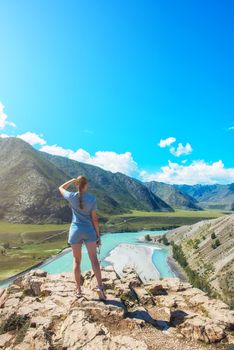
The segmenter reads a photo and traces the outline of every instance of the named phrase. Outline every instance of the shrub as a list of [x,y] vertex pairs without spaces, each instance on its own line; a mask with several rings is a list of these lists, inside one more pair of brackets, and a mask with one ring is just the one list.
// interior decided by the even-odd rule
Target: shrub
[[206,279],[202,277],[195,271],[190,268],[183,252],[181,246],[177,245],[173,242],[172,241],[172,246],[173,258],[178,261],[178,262],[185,270],[188,277],[189,281],[194,287],[199,288],[206,292],[211,293],[211,289],[209,283]]
[[215,232],[212,232],[211,237],[211,239],[215,239],[216,237],[216,236]]
[[177,245],[174,243],[172,244],[173,258],[178,261],[181,266],[185,268],[188,264],[184,254],[182,250],[181,246]]
[[162,240],[163,244],[166,245],[170,245],[170,244],[165,234],[164,233]]
[[145,240],[148,241],[152,241],[152,240],[149,234],[146,234],[145,236]]
[[10,247],[10,243],[9,242],[5,242],[4,244],[3,242],[3,246],[5,249],[9,249]]
[[212,248],[215,249],[222,244],[220,243],[219,239],[216,239],[212,244]]
[[199,247],[200,240],[198,239],[196,239],[193,246],[194,249],[198,249]]

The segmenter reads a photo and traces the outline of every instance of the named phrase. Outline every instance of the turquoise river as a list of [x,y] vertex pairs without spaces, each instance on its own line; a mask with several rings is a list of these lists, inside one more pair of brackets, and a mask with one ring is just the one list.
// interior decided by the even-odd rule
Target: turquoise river
[[[147,234],[161,234],[167,231],[142,231],[138,232],[132,232],[110,233],[106,233],[102,235],[101,243],[100,256],[101,265],[104,266],[109,265],[109,263],[104,261],[104,258],[109,255],[110,251],[116,247],[116,246],[121,243],[142,244],[139,239],[141,237]],[[63,272],[68,272],[72,271],[72,266],[73,262],[72,256],[72,252],[69,250],[63,253],[48,260],[42,264],[39,268],[46,271],[50,274],[55,274]],[[152,257],[153,262],[155,266],[159,272],[162,278],[169,277],[175,277],[169,266],[167,262],[167,258],[169,255],[169,249],[165,248],[154,250]],[[85,245],[83,245],[82,250],[82,255],[81,272],[91,269],[91,267],[87,252]],[[0,287],[5,287],[12,282],[8,280],[0,282]],[[143,244],[146,245],[145,241]]]

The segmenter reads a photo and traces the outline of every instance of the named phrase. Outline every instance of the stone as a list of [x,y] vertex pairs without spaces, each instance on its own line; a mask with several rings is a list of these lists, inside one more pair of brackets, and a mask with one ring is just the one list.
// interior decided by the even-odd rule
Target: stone
[[42,325],[45,328],[49,328],[51,327],[53,322],[51,318],[50,317],[40,316],[33,316],[31,319],[31,327],[33,327],[37,328],[37,327]]
[[161,281],[158,281],[145,285],[145,290],[146,288],[147,292],[154,296],[161,295],[166,295],[167,293],[165,289],[166,288],[163,288]]
[[22,281],[21,284],[26,294],[34,296],[39,296],[41,293],[41,286],[44,280],[43,279],[33,275],[28,274]]
[[14,337],[14,335],[10,333],[3,333],[5,334],[1,334],[0,337],[0,346],[1,350],[3,347],[4,349],[8,346],[10,345],[11,341]]
[[37,270],[32,270],[30,273],[31,276],[44,277],[46,277],[48,273],[46,271],[39,269],[35,269]]
[[137,287],[142,285],[142,282],[137,274],[132,267],[125,267],[122,271],[122,277],[121,279],[122,283],[126,283],[127,284],[131,287]]
[[145,304],[149,304],[154,305],[154,301],[150,294],[144,289],[146,288],[139,286],[141,287],[135,286],[131,288],[135,293],[140,303],[144,305]]
[[88,322],[84,311],[78,308],[74,308],[65,320],[62,325],[59,331],[59,334],[63,340],[62,339],[62,344],[63,348],[66,348],[71,350],[75,350],[81,347],[83,347],[89,343],[90,344],[97,335],[104,335],[108,334],[108,330],[104,326],[93,323]]
[[18,306],[20,302],[19,298],[11,297],[13,298],[9,298],[5,301],[4,305],[5,307],[9,307],[13,309],[14,309]]
[[5,288],[0,288],[0,298],[5,292]]
[[144,341],[140,341],[136,340],[131,337],[124,335],[126,336],[116,336],[111,339],[110,345],[109,349],[114,350],[147,350],[148,348]]
[[147,311],[149,314],[153,319],[168,322],[170,322],[171,318],[171,312],[170,308],[166,307],[157,307],[153,306],[155,307],[149,307],[148,306]]
[[40,326],[37,328],[29,328],[22,342],[13,348],[11,349],[14,350],[33,350],[50,350],[51,348],[50,343],[48,340],[48,333],[46,333],[46,330],[42,327],[44,326]]
[[4,305],[8,295],[7,294],[7,290],[3,290],[5,291],[3,292],[0,298],[0,307],[1,309]]
[[168,295],[164,296],[158,296],[154,297],[154,299],[156,306],[162,307],[163,306],[171,308],[173,308],[177,307],[177,300],[176,295]]
[[226,337],[226,335],[223,328],[220,327],[213,323],[208,319],[200,316],[196,316],[193,318],[187,319],[187,320],[179,325],[179,329],[182,335],[189,339],[202,341],[206,343],[214,343],[220,341]]
[[192,287],[190,283],[180,281],[180,279],[178,278],[166,278],[162,280],[162,284],[163,288],[170,291],[171,292],[175,292],[184,291]]
[[1,291],[0,302],[0,308],[3,306],[5,301],[7,297],[7,291],[8,290],[4,289]]

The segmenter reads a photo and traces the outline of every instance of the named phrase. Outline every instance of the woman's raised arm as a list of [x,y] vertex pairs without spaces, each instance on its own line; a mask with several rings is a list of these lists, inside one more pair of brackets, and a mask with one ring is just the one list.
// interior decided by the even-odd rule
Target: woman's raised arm
[[59,190],[62,195],[64,191],[65,190],[71,185],[77,182],[77,179],[75,178],[72,179],[66,182],[60,186],[59,185]]

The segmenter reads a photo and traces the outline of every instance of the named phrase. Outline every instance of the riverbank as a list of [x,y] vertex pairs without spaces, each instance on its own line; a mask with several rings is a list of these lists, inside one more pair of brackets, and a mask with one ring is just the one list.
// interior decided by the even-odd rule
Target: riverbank
[[119,276],[122,276],[124,267],[129,266],[134,267],[134,268],[140,277],[143,282],[147,282],[151,280],[155,280],[160,279],[160,274],[153,263],[152,258],[153,253],[155,249],[161,249],[159,248],[134,244],[124,244],[122,243],[112,250],[108,256],[104,260],[112,264],[115,270]]
[[70,247],[66,247],[62,249],[57,254],[47,258],[43,260],[38,263],[33,265],[26,269],[6,279],[0,280],[0,288],[5,288],[11,284],[17,277],[22,276],[23,276],[30,271],[36,269],[40,267],[40,268],[49,263],[68,253],[71,249]]
[[188,281],[188,279],[185,272],[175,259],[171,256],[168,256],[167,258],[167,262],[171,270],[177,278],[179,278],[181,281],[186,282]]
[[152,246],[155,249],[159,248],[160,249],[169,249],[170,253],[170,254],[167,258],[167,263],[170,269],[175,276],[176,277],[185,282],[188,281],[187,275],[186,274],[184,270],[179,264],[173,257],[172,255],[172,251],[171,247],[166,246],[162,243],[158,241],[158,238],[162,237],[162,234],[161,236],[157,235],[157,240],[153,240],[149,241],[145,239],[145,236],[142,236],[138,238],[138,241],[141,243],[147,243],[148,246]]

